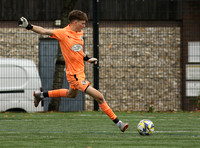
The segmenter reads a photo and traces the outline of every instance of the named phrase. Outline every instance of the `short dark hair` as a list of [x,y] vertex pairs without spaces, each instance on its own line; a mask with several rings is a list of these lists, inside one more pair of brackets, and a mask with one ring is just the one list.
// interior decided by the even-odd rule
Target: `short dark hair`
[[83,12],[79,10],[73,10],[69,13],[68,18],[70,22],[71,22],[75,20],[84,21],[88,21],[88,19],[86,13]]

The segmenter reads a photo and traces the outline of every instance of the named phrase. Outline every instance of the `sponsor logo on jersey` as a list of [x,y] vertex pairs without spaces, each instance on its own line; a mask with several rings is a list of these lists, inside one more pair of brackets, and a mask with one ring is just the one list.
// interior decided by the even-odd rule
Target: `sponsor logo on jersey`
[[76,52],[78,52],[82,50],[83,48],[81,44],[76,44],[72,46],[72,50]]

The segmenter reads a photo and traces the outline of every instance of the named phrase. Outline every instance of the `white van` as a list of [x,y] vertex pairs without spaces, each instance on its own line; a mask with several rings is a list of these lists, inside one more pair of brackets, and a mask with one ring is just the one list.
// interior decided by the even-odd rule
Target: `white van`
[[43,111],[43,110],[42,104],[39,104],[38,108],[34,107],[34,101],[33,92],[36,90],[40,90],[41,86],[41,81],[35,64],[33,61],[25,59],[2,58],[1,58],[0,59],[0,112],[14,110],[23,110],[27,112],[34,112]]

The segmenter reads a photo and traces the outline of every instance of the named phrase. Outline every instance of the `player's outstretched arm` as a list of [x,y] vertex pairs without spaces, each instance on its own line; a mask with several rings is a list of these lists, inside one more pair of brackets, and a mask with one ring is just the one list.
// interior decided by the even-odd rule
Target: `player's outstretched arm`
[[18,22],[18,26],[20,27],[27,28],[25,29],[31,30],[39,34],[48,35],[53,35],[52,30],[47,29],[39,26],[33,25],[29,23],[28,22],[26,18],[25,17],[21,17]]

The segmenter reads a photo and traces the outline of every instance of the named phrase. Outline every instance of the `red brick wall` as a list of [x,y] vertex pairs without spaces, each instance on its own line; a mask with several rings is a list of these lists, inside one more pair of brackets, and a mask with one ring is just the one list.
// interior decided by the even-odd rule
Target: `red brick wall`
[[182,59],[181,64],[182,62],[182,98],[183,96],[182,109],[185,110],[194,110],[195,106],[194,105],[190,100],[195,98],[185,96],[187,95],[186,94],[186,65],[188,62],[188,41],[200,41],[200,1],[198,0],[183,0],[183,10],[182,29],[182,56],[181,54]]

